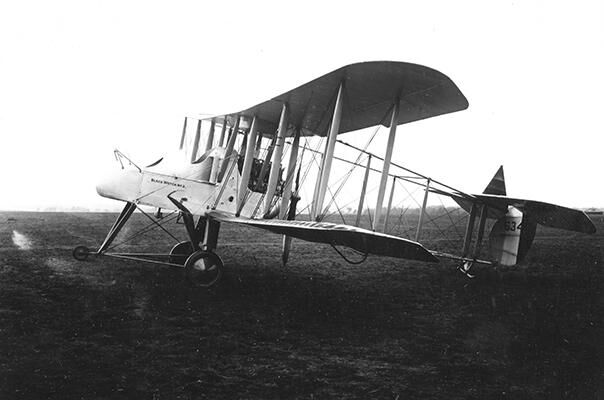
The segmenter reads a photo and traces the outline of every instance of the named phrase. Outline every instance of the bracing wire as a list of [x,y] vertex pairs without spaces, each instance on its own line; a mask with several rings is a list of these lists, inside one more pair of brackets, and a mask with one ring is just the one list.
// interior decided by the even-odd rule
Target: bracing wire
[[452,213],[450,212],[449,211],[440,197],[439,195],[439,200],[443,209],[445,210],[445,212],[449,219],[451,223],[451,225],[450,225],[455,231],[458,238],[461,238],[462,236],[457,227],[457,224],[454,222],[452,217],[451,216]]
[[[352,199],[352,200],[340,206],[340,209],[347,207],[354,203],[358,203],[358,199]],[[373,188],[367,191],[366,190],[366,195],[370,194],[371,193],[377,189],[377,186],[374,186]],[[335,213],[336,212],[332,212],[330,213],[325,215],[325,218],[328,218],[334,215]]]
[[[412,192],[409,191],[399,180],[395,180],[395,182],[407,192],[407,196],[397,203],[397,205],[395,208],[399,206],[398,205],[403,205],[409,198],[413,197],[419,188],[417,188]],[[397,220],[397,222],[393,224],[393,226],[390,232],[395,232],[395,229],[398,228],[400,222],[400,226],[404,225],[402,221],[403,214],[411,207],[409,205],[407,208],[401,207],[401,213]],[[411,228],[408,229],[403,231],[406,236],[408,237],[407,232],[411,230]]]
[[[152,223],[159,227],[161,229],[167,234],[173,238],[174,240],[178,242],[179,239],[177,238],[158,222],[151,217],[145,212],[137,205],[137,209],[139,209],[139,211],[149,219],[150,219]],[[171,213],[172,214],[175,212]]]
[[[120,242],[114,244],[106,250],[108,251],[124,244],[131,241],[136,238],[141,236],[149,232],[154,229],[154,225],[159,223],[155,221],[151,221],[153,222],[148,224]],[[162,225],[172,221],[176,219],[178,215],[178,211],[173,211],[170,215],[162,219]],[[176,237],[175,240],[179,241]],[[144,213],[141,209],[140,211]]]
[[[443,238],[448,245],[455,246],[456,244],[450,237],[449,233],[452,228],[455,233],[455,236],[461,237],[457,224],[466,216],[462,215],[457,221],[453,216],[453,212],[446,207],[441,196],[437,196],[440,203],[440,207],[443,211],[442,214],[435,216],[426,210],[424,210],[424,214],[427,223],[438,231],[440,236]],[[405,223],[405,216],[411,205],[402,208],[394,226],[388,232],[394,232],[401,228],[402,228],[399,234],[402,236],[409,237],[413,234],[414,228],[411,226],[405,228],[408,224]],[[405,198],[396,204],[404,204],[410,199],[419,207],[423,207],[414,195],[423,187],[418,185],[412,192],[411,192],[403,182],[399,181],[399,185],[403,188],[406,193]],[[443,228],[440,222],[443,218],[447,218],[451,224]],[[402,179],[405,183],[410,181]]]
[[324,209],[328,209],[335,201],[335,197],[339,194],[341,190],[347,182],[357,165],[360,161],[366,150],[372,142],[375,137],[379,131],[381,125],[378,125],[371,136],[368,140],[363,149],[358,155],[355,161],[347,173],[340,178],[341,182],[335,192],[335,195],[332,196],[330,201]]

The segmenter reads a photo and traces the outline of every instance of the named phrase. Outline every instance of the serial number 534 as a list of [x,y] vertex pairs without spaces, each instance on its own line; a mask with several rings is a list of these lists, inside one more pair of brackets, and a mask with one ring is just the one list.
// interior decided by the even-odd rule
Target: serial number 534
[[517,225],[516,221],[505,221],[505,223],[504,227],[505,231],[512,231],[521,230],[522,223],[518,224]]

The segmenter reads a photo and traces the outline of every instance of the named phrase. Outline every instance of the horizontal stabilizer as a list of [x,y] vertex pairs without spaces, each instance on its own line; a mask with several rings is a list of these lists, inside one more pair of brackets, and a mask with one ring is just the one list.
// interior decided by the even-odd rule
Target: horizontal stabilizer
[[489,195],[479,195],[478,197],[489,205],[498,208],[502,208],[511,205],[519,209],[530,218],[539,224],[549,227],[584,233],[592,234],[596,232],[595,226],[586,214],[582,211],[549,203],[531,200],[511,198],[503,196]]
[[286,220],[258,220],[235,217],[216,212],[210,212],[209,217],[221,222],[226,222],[242,224],[301,239],[306,241],[346,246],[363,253],[406,259],[433,262],[438,262],[438,259],[419,243],[398,237],[347,225],[317,222]]
[[578,232],[592,234],[596,232],[595,226],[586,214],[582,211],[545,202],[494,195],[474,195],[475,199],[472,200],[461,197],[450,196],[464,209],[469,213],[473,202],[479,204],[486,204],[488,208],[488,218],[500,219],[507,211],[508,206],[512,206],[518,209],[529,218],[533,221],[544,226]]

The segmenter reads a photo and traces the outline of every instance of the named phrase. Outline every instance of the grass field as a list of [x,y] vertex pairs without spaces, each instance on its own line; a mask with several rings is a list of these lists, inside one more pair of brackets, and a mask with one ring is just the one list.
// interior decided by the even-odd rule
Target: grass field
[[[453,263],[427,264],[371,257],[362,265],[347,265],[327,246],[295,241],[289,266],[280,266],[280,237],[260,231],[223,225],[218,252],[226,264],[226,273],[220,285],[207,291],[184,285],[181,270],[107,258],[78,262],[71,257],[71,249],[80,243],[97,248],[115,218],[115,214],[0,213],[0,398],[5,399],[121,399],[272,398],[485,399],[604,399],[604,222],[597,222],[598,234],[584,235],[552,230],[540,230],[527,259],[520,268],[495,271],[481,267],[472,281],[455,270]],[[128,250],[168,251],[171,243],[161,230],[124,246]],[[148,221],[136,213],[126,235],[136,231]]]

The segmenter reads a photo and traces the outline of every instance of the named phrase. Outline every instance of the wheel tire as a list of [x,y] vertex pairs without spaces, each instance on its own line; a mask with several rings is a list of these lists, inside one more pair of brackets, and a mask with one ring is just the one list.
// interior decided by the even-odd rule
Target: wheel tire
[[85,246],[78,246],[73,249],[72,254],[75,259],[79,261],[85,261],[87,260],[89,255],[91,254],[89,249]]
[[194,252],[193,246],[190,241],[184,241],[177,244],[171,249],[170,253],[169,262],[175,264],[184,265],[189,256]]
[[221,279],[224,265],[221,259],[214,252],[200,250],[195,252],[188,257],[184,265],[185,269],[185,275],[188,282],[195,286],[208,288],[216,284]]

